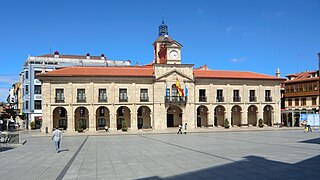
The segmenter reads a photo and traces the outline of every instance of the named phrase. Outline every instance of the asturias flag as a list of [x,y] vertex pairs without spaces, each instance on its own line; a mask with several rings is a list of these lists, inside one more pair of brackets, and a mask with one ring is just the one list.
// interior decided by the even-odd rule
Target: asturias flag
[[180,83],[177,77],[176,82],[176,87],[178,91],[179,96],[184,96],[184,94],[183,90],[180,85]]

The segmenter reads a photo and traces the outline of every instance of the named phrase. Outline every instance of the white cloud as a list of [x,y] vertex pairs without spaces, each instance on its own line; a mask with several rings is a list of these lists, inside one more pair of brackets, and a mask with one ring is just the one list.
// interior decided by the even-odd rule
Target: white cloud
[[9,88],[0,88],[0,102],[5,102],[9,94]]
[[244,61],[247,59],[244,57],[240,58],[233,58],[229,60],[234,63],[239,63]]
[[17,82],[19,82],[19,75],[6,75],[2,74],[1,76],[0,74],[0,84],[4,84],[12,86],[11,85]]
[[202,14],[203,12],[204,11],[200,8],[197,8],[196,13],[197,14]]
[[226,28],[226,32],[230,33],[229,32],[233,29],[233,26],[231,25]]

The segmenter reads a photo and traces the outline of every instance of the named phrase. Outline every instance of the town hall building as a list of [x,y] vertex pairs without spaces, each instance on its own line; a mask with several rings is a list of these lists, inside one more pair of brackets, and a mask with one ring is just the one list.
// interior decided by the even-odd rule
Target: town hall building
[[286,80],[280,77],[251,72],[215,70],[211,70],[206,66],[195,68],[193,64],[182,64],[182,45],[168,35],[168,27],[163,21],[159,28],[158,37],[153,44],[154,48],[154,59],[152,63],[143,66],[87,67],[83,66],[67,67],[36,75],[42,81],[42,130],[46,127],[51,129],[57,126],[69,132],[73,132],[81,130],[88,131],[97,131],[102,129],[106,126],[112,131],[120,130],[125,125],[129,131],[143,129],[162,130],[187,123],[190,129],[224,127],[226,118],[229,122],[231,127],[236,126],[257,126],[259,119],[263,119],[263,123],[267,126],[272,126],[276,123],[280,123],[280,84]]

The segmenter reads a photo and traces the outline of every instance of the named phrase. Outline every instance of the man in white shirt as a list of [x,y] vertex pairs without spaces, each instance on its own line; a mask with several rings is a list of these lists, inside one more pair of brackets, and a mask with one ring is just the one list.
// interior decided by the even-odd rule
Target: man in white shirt
[[55,131],[53,131],[52,138],[52,139],[54,142],[55,148],[57,153],[61,152],[60,151],[60,146],[62,138],[62,130],[61,132],[57,126],[55,129]]

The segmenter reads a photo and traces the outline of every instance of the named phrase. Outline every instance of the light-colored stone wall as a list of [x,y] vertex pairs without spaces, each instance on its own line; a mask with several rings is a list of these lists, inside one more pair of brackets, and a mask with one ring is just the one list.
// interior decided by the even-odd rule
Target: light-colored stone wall
[[[201,128],[197,126],[197,108],[201,106],[206,108],[205,112],[201,112],[201,126],[211,127],[223,125],[226,118],[231,122],[231,118],[235,121],[234,125],[241,125],[245,126],[249,124],[248,119],[254,119],[255,122],[260,118],[264,118],[264,108],[270,106],[272,110],[271,117],[272,125],[275,123],[280,123],[280,82],[271,80],[267,81],[224,79],[193,79],[193,65],[155,65],[155,77],[145,78],[112,78],[90,77],[80,78],[72,77],[68,77],[56,79],[51,77],[47,80],[43,80],[42,90],[43,102],[43,118],[44,120],[42,128],[49,127],[49,130],[53,128],[54,109],[58,107],[64,107],[67,112],[68,127],[67,131],[76,131],[78,118],[75,114],[77,107],[85,107],[88,111],[88,131],[97,131],[97,109],[100,107],[106,107],[109,113],[107,117],[109,129],[112,131],[117,130],[117,111],[121,106],[128,108],[124,115],[129,130],[134,130],[138,129],[138,118],[143,118],[143,128],[151,128],[155,130],[160,130],[167,129],[167,111],[169,107],[177,106],[182,111],[179,113],[174,113],[174,127],[188,123],[188,128]],[[188,88],[188,96],[185,104],[177,104],[165,103],[166,88],[171,88],[173,84],[176,84],[176,79],[178,79],[182,88]],[[55,90],[58,88],[64,89],[65,103],[55,103]],[[86,95],[86,102],[77,103],[77,89],[85,89]],[[128,102],[119,102],[119,88],[127,89],[128,98]],[[107,102],[98,102],[99,89],[107,89]],[[140,89],[148,89],[149,102],[140,102]],[[199,102],[199,89],[206,89],[207,102]],[[224,102],[216,102],[217,92],[219,89],[223,90]],[[233,102],[233,90],[239,90],[239,94],[241,98],[241,102]],[[257,102],[249,102],[249,90],[255,90],[255,94],[257,98]],[[266,102],[265,100],[265,90],[271,90],[272,102]],[[257,107],[256,113],[248,115],[250,105]],[[138,109],[143,106],[149,108],[144,111],[142,116],[138,116]],[[215,111],[218,106],[225,110],[215,115]]]

